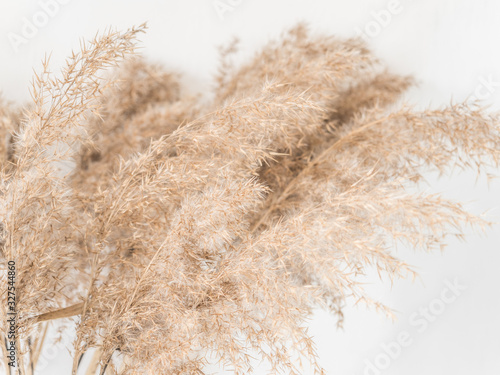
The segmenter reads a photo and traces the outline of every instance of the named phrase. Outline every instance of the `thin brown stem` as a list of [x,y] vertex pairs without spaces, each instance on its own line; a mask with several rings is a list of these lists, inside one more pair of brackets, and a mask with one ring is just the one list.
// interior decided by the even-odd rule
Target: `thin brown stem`
[[33,318],[37,322],[49,321],[51,320],[65,318],[81,314],[83,310],[84,303],[80,303],[64,308],[56,310],[41,314]]

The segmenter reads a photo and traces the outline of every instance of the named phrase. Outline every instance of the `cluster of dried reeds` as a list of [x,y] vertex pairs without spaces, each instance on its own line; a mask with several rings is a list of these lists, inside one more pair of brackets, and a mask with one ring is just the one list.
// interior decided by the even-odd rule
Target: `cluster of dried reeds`
[[[50,321],[76,315],[73,374],[77,373],[85,353],[95,353],[87,373],[152,374],[201,374],[208,358],[215,358],[240,374],[250,373],[252,354],[267,360],[275,372],[301,373],[294,356],[305,356],[318,373],[322,372],[304,322],[315,307],[327,308],[341,318],[345,301],[362,301],[391,313],[364,293],[359,277],[372,267],[391,278],[412,275],[412,268],[394,256],[393,245],[400,241],[425,250],[443,245],[446,234],[460,235],[466,224],[482,226],[484,221],[466,212],[459,203],[413,190],[425,171],[498,166],[500,152],[498,118],[468,104],[418,112],[397,103],[402,93],[412,84],[411,79],[388,73],[362,42],[311,34],[301,25],[263,48],[251,61],[239,68],[231,67],[230,56],[225,56],[212,105],[203,105],[183,92],[178,76],[133,56],[135,40],[142,27],[122,33],[109,32],[86,45],[69,59],[61,74],[56,77],[46,68],[33,79],[33,102],[22,114],[1,103],[1,277],[5,286],[7,261],[16,262],[17,361],[19,374],[35,374],[37,363]],[[2,289],[0,326],[5,339],[7,295]],[[123,66],[103,79],[103,71],[125,59]],[[6,362],[6,346],[1,347]]]

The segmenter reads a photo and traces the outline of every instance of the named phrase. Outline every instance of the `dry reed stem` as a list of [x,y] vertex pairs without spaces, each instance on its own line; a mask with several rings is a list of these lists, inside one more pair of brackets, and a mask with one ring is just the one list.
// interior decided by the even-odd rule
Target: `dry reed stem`
[[[497,168],[500,160],[499,117],[467,103],[418,112],[397,102],[413,80],[390,73],[361,41],[312,34],[302,24],[267,45],[242,67],[231,66],[231,55],[238,52],[234,43],[223,49],[214,100],[209,105],[185,94],[178,74],[134,56],[135,40],[144,26],[121,33],[108,31],[71,56],[58,79],[50,73],[48,60],[33,80],[33,103],[22,116],[8,104],[0,101],[0,157],[1,167],[0,243],[2,272],[10,259],[17,262],[18,325],[17,350],[21,374],[34,372],[45,344],[49,321],[76,322],[62,319],[77,316],[72,372],[81,371],[82,355],[94,349],[86,374],[202,374],[209,356],[238,374],[251,373],[255,355],[269,363],[273,373],[299,374],[303,371],[294,358],[309,359],[315,373],[323,374],[313,341],[304,325],[316,307],[327,309],[342,322],[344,305],[364,303],[393,317],[391,308],[369,298],[360,279],[370,267],[391,280],[416,275],[413,269],[395,255],[394,248],[401,243],[425,251],[443,247],[449,234],[461,238],[467,225],[481,230],[489,223],[469,213],[459,204],[435,194],[418,193],[418,186],[429,169],[448,174],[453,168],[486,171],[489,166]],[[4,292],[0,328],[6,333],[6,297]],[[110,73],[103,72],[124,60],[122,67]]]

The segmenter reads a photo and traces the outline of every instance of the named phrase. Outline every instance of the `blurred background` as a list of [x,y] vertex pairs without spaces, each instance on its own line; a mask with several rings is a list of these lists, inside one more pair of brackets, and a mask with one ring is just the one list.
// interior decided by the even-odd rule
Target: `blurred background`
[[[479,99],[492,110],[500,110],[500,1],[496,0],[301,0],[141,0],[40,0],[32,1],[0,0],[0,91],[5,99],[19,103],[29,102],[29,87],[33,69],[39,70],[44,56],[51,55],[51,68],[56,72],[73,49],[78,49],[81,38],[89,39],[109,27],[124,29],[147,21],[149,30],[141,38],[141,53],[170,70],[181,72],[190,91],[202,93],[208,100],[218,66],[218,46],[226,44],[234,37],[240,38],[238,61],[244,61],[262,45],[299,21],[306,21],[312,29],[346,37],[357,36],[364,38],[375,53],[393,72],[416,77],[419,84],[404,97],[406,101],[420,108],[441,106],[474,98]],[[334,318],[318,310],[309,323],[311,335],[315,337],[320,361],[328,374],[390,375],[500,374],[500,225],[495,224],[482,235],[469,234],[463,243],[451,238],[445,251],[425,254],[402,248],[398,249],[398,255],[419,270],[420,278],[415,280],[380,281],[377,275],[367,275],[371,295],[394,309],[398,319],[393,323],[383,315],[361,307],[347,306],[343,329],[338,329]],[[471,212],[480,213],[487,211],[491,220],[500,222],[500,183],[470,174],[456,174],[451,178],[438,179],[430,174],[428,189],[465,202]],[[71,335],[42,354],[40,374],[67,374],[71,366]],[[206,373],[232,373],[214,365]],[[268,374],[266,366],[256,364],[256,374]]]

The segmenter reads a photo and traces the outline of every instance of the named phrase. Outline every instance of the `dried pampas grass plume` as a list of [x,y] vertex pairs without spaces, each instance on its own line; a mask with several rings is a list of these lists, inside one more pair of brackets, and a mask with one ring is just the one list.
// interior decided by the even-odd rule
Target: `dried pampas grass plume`
[[[47,61],[33,83],[33,103],[21,112],[0,101],[1,221],[1,277],[6,286],[9,260],[16,262],[16,357],[19,374],[35,374],[41,347],[52,344],[46,340],[49,323],[75,316],[76,334],[73,350],[73,374],[88,362],[87,374],[201,374],[210,357],[240,374],[251,373],[253,355],[265,359],[276,373],[301,374],[296,356],[307,358],[317,374],[323,372],[304,322],[318,306],[338,315],[341,325],[345,303],[362,301],[391,315],[391,310],[366,295],[359,277],[370,267],[392,278],[414,276],[414,270],[391,251],[399,241],[424,250],[443,247],[447,235],[461,236],[466,225],[480,229],[488,223],[444,197],[416,192],[417,184],[430,169],[446,174],[453,168],[485,170],[499,165],[500,147],[498,117],[466,103],[435,110],[417,111],[397,103],[413,79],[389,73],[361,41],[312,34],[301,24],[267,45],[242,67],[230,66],[230,56],[223,56],[212,105],[207,105],[184,91],[179,76],[134,55],[135,40],[145,27],[103,34],[72,55],[58,77],[50,73]],[[7,293],[2,293],[1,322],[3,362],[8,363]],[[104,69],[121,65],[104,76]],[[81,359],[94,353],[90,362]],[[224,53],[235,52],[232,45]]]

